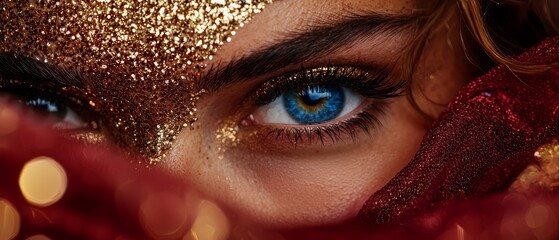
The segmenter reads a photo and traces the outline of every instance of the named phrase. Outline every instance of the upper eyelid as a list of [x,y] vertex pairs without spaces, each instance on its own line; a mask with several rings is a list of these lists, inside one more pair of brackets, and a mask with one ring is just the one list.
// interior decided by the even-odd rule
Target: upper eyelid
[[[322,84],[327,83],[336,84],[353,90],[369,98],[375,98],[380,99],[396,97],[401,95],[406,84],[406,81],[399,81],[394,83],[389,80],[389,67],[385,66],[376,68],[373,70],[367,70],[352,66],[337,66],[326,66],[314,68],[308,68],[302,67],[297,71],[277,77],[265,82],[252,91],[257,93],[247,101],[254,102],[259,105],[265,105],[280,95],[286,90],[304,84]],[[332,80],[332,77],[343,78],[355,78],[350,82],[342,82],[338,79]],[[318,75],[313,75],[313,72],[318,73]]]
[[55,101],[59,101],[77,108],[88,109],[98,115],[104,106],[95,95],[91,93],[87,87],[85,79],[79,71],[53,65],[31,58],[14,54],[1,53],[0,56],[0,90],[9,93],[20,88],[19,94],[27,95],[30,94],[51,98]]
[[[268,47],[237,59],[233,60],[226,64],[214,63],[206,71],[199,83],[198,87],[209,92],[214,92],[224,86],[260,76],[266,73],[276,71],[289,65],[301,63],[312,57],[322,56],[342,47],[351,44],[360,39],[367,38],[372,34],[385,33],[392,35],[401,34],[407,29],[423,19],[424,13],[420,12],[410,14],[398,15],[377,13],[353,14],[335,18],[327,18],[327,22],[319,22],[310,26],[311,30],[293,34],[294,36]],[[332,23],[333,19],[339,21]]]

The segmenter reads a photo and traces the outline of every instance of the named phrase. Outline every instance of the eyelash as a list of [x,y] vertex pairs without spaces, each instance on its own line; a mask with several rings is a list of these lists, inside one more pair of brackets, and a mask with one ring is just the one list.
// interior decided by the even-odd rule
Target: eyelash
[[[93,102],[85,100],[87,97],[77,97],[83,95],[76,91],[63,87],[58,87],[47,85],[26,84],[18,80],[7,80],[0,77],[0,94],[7,94],[8,96],[12,96],[19,101],[24,102],[36,99],[43,99],[52,103],[57,103],[70,108],[79,113],[81,117],[85,120],[87,125],[82,128],[78,128],[73,130],[65,130],[71,133],[79,133],[85,131],[102,131],[101,127],[103,123]],[[51,89],[59,89],[55,91]],[[34,108],[30,106],[29,108]]]
[[265,83],[256,92],[254,102],[259,105],[263,105],[268,104],[288,90],[306,85],[319,84],[338,84],[339,86],[348,88],[355,91],[367,98],[376,99],[385,99],[397,97],[403,94],[403,89],[407,82],[403,81],[394,83],[389,81],[389,74],[388,67],[382,67],[374,72],[355,67],[333,66],[328,67],[324,67],[309,69],[304,68],[298,72],[287,76],[281,76]]
[[384,114],[384,105],[380,107],[372,104],[366,107],[366,109],[356,114],[350,118],[328,126],[308,127],[297,127],[277,128],[269,130],[265,138],[273,137],[276,141],[281,139],[283,136],[289,142],[295,145],[305,143],[305,139],[308,143],[312,143],[315,138],[322,144],[324,145],[326,140],[330,140],[334,143],[336,143],[343,140],[343,136],[349,136],[352,141],[356,141],[358,136],[358,130],[361,130],[370,136],[370,129],[378,127],[380,123],[378,116]]
[[[292,74],[275,78],[265,83],[257,90],[251,99],[255,103],[260,106],[268,104],[288,90],[307,85],[318,84],[335,84],[352,90],[370,100],[362,110],[347,119],[328,125],[297,127],[263,128],[267,132],[266,138],[273,137],[275,141],[284,138],[291,143],[296,144],[307,142],[312,143],[314,138],[324,145],[326,140],[330,140],[334,143],[344,140],[344,136],[348,136],[353,141],[357,140],[359,130],[370,136],[370,130],[376,128],[380,124],[379,117],[383,115],[386,105],[386,99],[402,96],[405,81],[395,82],[389,81],[389,72],[386,67],[371,71],[356,67],[332,66],[308,69],[303,68]],[[74,107],[79,112],[92,112],[97,114],[97,109],[86,105],[80,98],[74,97],[69,98],[66,96],[76,96],[72,92],[65,89],[61,92],[54,93],[49,91],[45,92],[44,89],[52,89],[52,87],[39,87],[32,85],[26,86],[18,81],[0,79],[0,92],[9,92],[25,98],[29,96],[41,96],[51,99],[56,99],[64,104]],[[102,125],[99,121],[97,125]],[[98,131],[100,129],[92,129]]]
[[387,104],[384,100],[397,97],[403,95],[403,90],[406,84],[406,81],[393,82],[388,80],[390,75],[387,66],[374,71],[370,71],[355,67],[331,66],[309,69],[303,69],[293,74],[276,78],[263,84],[257,91],[253,100],[259,107],[268,104],[289,90],[307,85],[318,84],[336,84],[342,87],[348,88],[365,97],[366,106],[360,111],[347,119],[328,125],[296,127],[278,127],[280,128],[267,127],[268,133],[265,137],[267,139],[271,137],[277,141],[284,138],[289,142],[295,145],[307,142],[312,143],[314,139],[324,145],[325,140],[330,140],[334,143],[342,141],[346,135],[353,141],[357,140],[359,129],[370,136],[370,130],[378,127],[380,123],[379,117],[383,115]]

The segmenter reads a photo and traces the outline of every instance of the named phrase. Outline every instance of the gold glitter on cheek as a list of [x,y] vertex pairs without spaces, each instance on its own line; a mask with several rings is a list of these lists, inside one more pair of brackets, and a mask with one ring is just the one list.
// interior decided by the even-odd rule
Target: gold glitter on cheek
[[239,128],[238,124],[234,121],[227,121],[224,123],[220,124],[220,126],[217,130],[216,135],[216,141],[218,145],[217,149],[218,153],[218,159],[223,159],[225,153],[228,148],[232,147],[236,147],[239,143],[241,139],[237,136],[238,134]]
[[84,99],[94,102],[114,140],[123,147],[150,158],[150,164],[159,161],[171,147],[178,133],[196,120],[196,101],[201,93],[195,86],[203,66],[202,62],[211,58],[223,43],[229,41],[236,31],[254,15],[262,11],[272,0],[252,0],[228,1],[218,0],[170,1],[94,0],[52,1],[46,0],[24,1],[7,0],[0,3],[0,53],[12,53],[32,58],[54,65],[78,71],[85,81],[82,91],[88,96],[95,96],[95,99]]

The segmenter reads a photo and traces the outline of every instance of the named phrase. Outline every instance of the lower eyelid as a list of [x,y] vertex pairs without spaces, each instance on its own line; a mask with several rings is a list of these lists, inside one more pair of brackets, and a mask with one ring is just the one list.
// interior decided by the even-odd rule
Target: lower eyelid
[[[287,80],[280,78],[256,89],[255,97],[247,99],[248,105],[257,104],[258,108],[246,108],[236,121],[240,123],[238,135],[239,145],[252,150],[258,150],[258,146],[266,146],[261,150],[282,152],[287,154],[286,149],[296,150],[292,146],[302,146],[309,148],[338,145],[344,147],[350,147],[359,137],[372,136],[372,132],[382,125],[380,121],[392,98],[399,97],[402,84],[388,82],[388,72],[382,71],[365,71],[359,68],[349,67],[334,67],[324,69],[306,69],[292,76]],[[305,125],[291,116],[283,105],[282,95],[290,90],[313,85],[334,85],[344,89],[344,95],[360,96],[353,99],[346,99],[342,109],[336,117],[329,116],[325,122],[315,121],[309,121],[310,125]],[[271,121],[283,116],[281,123]],[[270,107],[261,108],[266,105]]]
[[312,147],[316,146],[320,147],[336,145],[340,143],[352,144],[360,137],[364,135],[372,137],[375,130],[382,126],[379,119],[383,117],[385,110],[390,103],[386,101],[367,99],[352,113],[346,115],[348,116],[334,123],[327,123],[316,125],[301,126],[285,125],[246,125],[241,127],[240,135],[241,143],[244,142],[251,148],[263,145],[269,146],[269,151],[282,152],[295,149],[290,148],[293,146],[304,147]]
[[[309,126],[309,125],[300,124],[294,119],[290,115],[283,104],[282,95],[270,103],[266,105],[259,108],[252,116],[255,124],[269,125],[274,124],[290,125]],[[340,118],[343,118],[350,113],[353,112],[361,106],[365,99],[364,97],[359,94],[354,92],[347,88],[342,88],[344,95],[344,106],[339,115],[339,116],[333,119],[318,125],[327,125],[333,122],[339,121]]]

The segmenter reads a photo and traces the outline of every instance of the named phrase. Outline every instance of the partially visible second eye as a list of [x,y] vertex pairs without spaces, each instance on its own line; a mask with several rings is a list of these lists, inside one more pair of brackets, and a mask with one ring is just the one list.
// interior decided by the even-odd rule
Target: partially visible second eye
[[354,93],[348,89],[335,85],[325,85],[315,84],[293,89],[287,91],[270,103],[259,108],[254,115],[256,121],[266,124],[274,124],[311,125],[325,123],[346,115],[352,112],[361,105],[364,99],[361,95]]
[[33,115],[37,115],[43,119],[51,124],[53,128],[58,129],[68,130],[72,130],[90,127],[88,122],[84,121],[72,108],[60,102],[51,100],[44,98],[39,97],[36,97],[25,100],[21,100],[26,106],[30,107]]
[[89,105],[83,104],[83,101],[77,98],[69,97],[59,94],[54,94],[45,90],[37,90],[33,88],[16,85],[17,86],[0,86],[0,102],[4,102],[22,107],[22,113],[36,120],[36,123],[55,129],[62,130],[67,130],[73,132],[99,132],[99,128],[101,123],[100,119],[94,110]]

